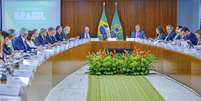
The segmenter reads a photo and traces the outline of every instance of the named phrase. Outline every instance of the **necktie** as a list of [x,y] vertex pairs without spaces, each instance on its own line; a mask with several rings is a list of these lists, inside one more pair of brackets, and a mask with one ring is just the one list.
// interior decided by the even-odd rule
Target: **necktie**
[[139,32],[136,32],[136,38],[139,38],[140,34]]
[[88,33],[85,33],[85,38],[89,38]]

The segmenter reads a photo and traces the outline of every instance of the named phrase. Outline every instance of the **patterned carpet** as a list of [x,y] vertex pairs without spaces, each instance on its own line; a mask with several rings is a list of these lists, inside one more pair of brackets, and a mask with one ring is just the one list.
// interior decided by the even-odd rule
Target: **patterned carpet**
[[91,75],[87,78],[89,78],[88,92],[87,101],[164,101],[164,100],[156,90],[149,82],[144,76],[125,76],[121,75],[109,76],[95,76]]

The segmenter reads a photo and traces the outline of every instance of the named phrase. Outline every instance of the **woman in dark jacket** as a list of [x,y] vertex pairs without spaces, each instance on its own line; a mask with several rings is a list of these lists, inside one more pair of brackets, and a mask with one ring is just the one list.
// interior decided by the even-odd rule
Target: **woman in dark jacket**
[[3,54],[8,55],[12,55],[13,50],[12,49],[10,45],[12,36],[11,37],[8,33],[7,35],[4,35],[4,38],[2,46],[3,50]]
[[156,33],[157,35],[156,40],[165,40],[166,36],[166,34],[161,26],[157,26],[159,27],[156,27]]

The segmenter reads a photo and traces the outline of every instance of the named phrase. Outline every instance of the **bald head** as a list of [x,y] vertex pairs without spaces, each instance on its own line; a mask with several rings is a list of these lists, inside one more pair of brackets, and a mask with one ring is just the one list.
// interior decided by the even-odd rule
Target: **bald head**
[[140,32],[141,31],[141,27],[138,23],[135,27],[136,32]]
[[90,30],[88,26],[87,25],[84,29],[85,32],[89,33]]

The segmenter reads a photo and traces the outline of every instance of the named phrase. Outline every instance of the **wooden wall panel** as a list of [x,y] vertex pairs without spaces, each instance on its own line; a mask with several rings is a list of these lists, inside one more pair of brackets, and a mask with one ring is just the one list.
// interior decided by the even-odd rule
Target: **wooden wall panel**
[[91,31],[94,35],[97,31],[98,24],[101,16],[102,7],[102,3],[105,1],[106,3],[106,14],[108,18],[109,23],[111,23],[114,11],[115,5],[114,7],[114,2],[117,1],[118,5],[119,15],[124,29],[124,33],[129,36],[132,31],[133,31],[136,24],[140,24],[148,35],[150,37],[154,37],[155,35],[155,28],[159,25],[161,25],[165,27],[165,25],[170,24],[176,26],[177,18],[177,0],[66,0],[62,0],[62,12],[61,10],[62,16],[61,21],[62,25],[67,25],[71,26],[71,36],[77,36],[84,28],[84,26],[89,26],[91,30]]

